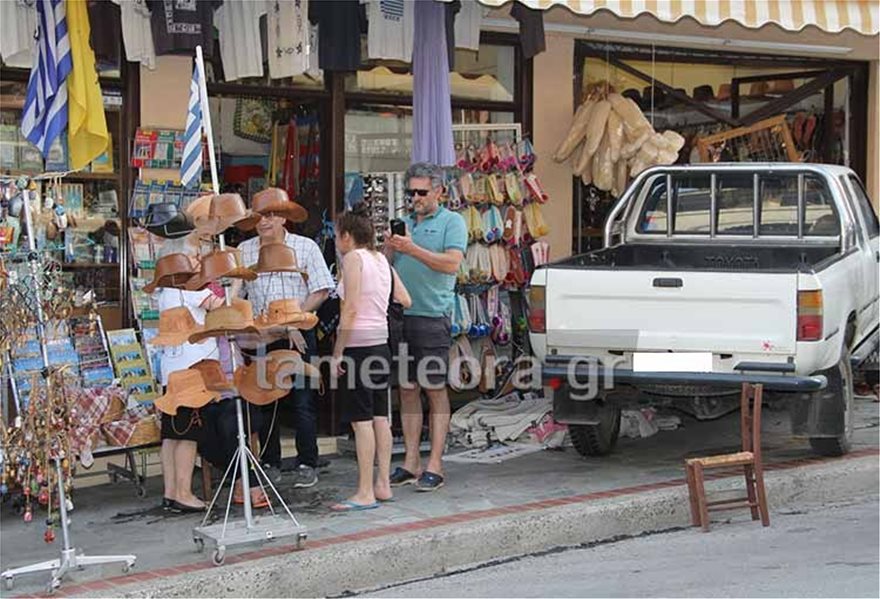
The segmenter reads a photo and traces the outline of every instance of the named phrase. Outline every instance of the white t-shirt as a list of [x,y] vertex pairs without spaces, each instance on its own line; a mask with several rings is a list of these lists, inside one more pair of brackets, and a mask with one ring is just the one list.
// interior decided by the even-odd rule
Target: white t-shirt
[[218,31],[225,82],[232,81],[245,77],[263,77],[263,63],[259,22],[261,14],[265,14],[266,6],[264,2],[248,1],[244,2],[225,2],[214,11],[214,24]]
[[370,59],[382,59],[399,60],[407,62],[412,60],[414,24],[414,2],[403,0],[361,0],[361,4],[367,4],[368,34],[368,55]]
[[36,10],[33,2],[23,2],[19,0],[1,0],[0,5],[0,55],[6,66],[20,68],[32,68],[34,61],[34,53],[36,45],[35,36],[37,25]]
[[480,35],[480,30],[482,19],[486,10],[477,0],[461,0],[461,7],[456,16],[454,25],[455,37],[455,44],[456,48],[461,48],[475,51],[479,51]]
[[[216,339],[209,337],[206,341],[196,344],[184,343],[178,346],[162,347],[160,381],[163,386],[167,384],[169,373],[188,368],[194,364],[204,359],[219,359],[219,352]],[[209,290],[195,291],[186,291],[169,288],[161,288],[156,292],[159,311],[186,305],[198,325],[204,324],[206,311],[201,304],[213,293]]]
[[138,62],[146,66],[151,70],[155,68],[156,59],[150,19],[150,11],[145,0],[113,0],[113,2],[120,6],[120,16],[122,33],[126,56],[128,62]]
[[309,66],[310,40],[310,29],[308,17],[308,0],[266,0],[267,26],[267,42],[270,78],[291,77],[305,73]]

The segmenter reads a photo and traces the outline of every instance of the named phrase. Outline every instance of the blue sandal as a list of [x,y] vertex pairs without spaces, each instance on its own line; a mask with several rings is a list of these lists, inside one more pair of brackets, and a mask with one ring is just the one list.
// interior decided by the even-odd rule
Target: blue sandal
[[411,472],[401,467],[396,467],[394,471],[391,474],[389,479],[391,487],[399,487],[404,485],[413,484],[417,482],[416,476]]
[[416,490],[420,492],[431,492],[441,488],[444,484],[444,477],[438,474],[427,471],[424,471],[416,483]]
[[346,500],[331,506],[330,509],[335,512],[346,512],[372,510],[380,507],[379,501],[371,504],[358,504],[349,500]]

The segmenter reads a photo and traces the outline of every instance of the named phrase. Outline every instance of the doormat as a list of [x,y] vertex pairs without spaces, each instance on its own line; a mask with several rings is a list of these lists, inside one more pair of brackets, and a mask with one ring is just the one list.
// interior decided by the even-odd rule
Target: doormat
[[539,452],[544,450],[544,446],[540,444],[511,443],[504,445],[496,445],[486,448],[471,449],[460,453],[445,455],[442,460],[449,462],[471,464],[498,464],[508,460]]

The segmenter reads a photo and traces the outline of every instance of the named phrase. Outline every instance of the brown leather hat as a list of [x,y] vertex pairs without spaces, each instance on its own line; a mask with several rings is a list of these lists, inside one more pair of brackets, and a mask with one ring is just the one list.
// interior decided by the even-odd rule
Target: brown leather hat
[[240,334],[255,334],[260,332],[254,324],[251,302],[236,297],[230,306],[222,306],[207,313],[204,326],[197,332],[189,337],[189,343],[197,343],[211,337]]
[[299,273],[307,283],[308,279],[308,274],[303,270],[299,268],[297,258],[294,249],[282,242],[261,244],[259,258],[257,264],[250,267],[257,273],[288,272]]
[[200,332],[202,328],[197,324],[192,315],[189,308],[182,306],[163,310],[159,316],[159,331],[158,335],[149,341],[149,344],[157,346],[177,346],[186,342],[192,334]]
[[218,235],[233,225],[242,230],[252,230],[261,216],[247,209],[240,195],[232,193],[226,193],[212,196],[209,205],[207,215],[200,215],[194,219],[196,229],[203,234]]
[[240,250],[233,248],[229,248],[225,250],[219,250],[207,255],[202,258],[200,271],[187,282],[186,289],[192,291],[201,290],[211,283],[225,277],[243,279],[249,281],[256,280],[257,274],[243,265]]
[[169,375],[166,393],[154,401],[155,406],[162,412],[171,415],[176,415],[179,407],[199,408],[219,398],[219,394],[206,388],[202,375],[199,371],[190,369],[174,371]]
[[718,92],[715,99],[718,101],[726,101],[731,99],[732,92],[731,89],[731,84],[724,83],[719,85]]
[[760,81],[751,83],[747,97],[750,98],[765,98],[770,88],[768,83],[764,81]]
[[775,95],[783,95],[787,93],[792,92],[795,88],[794,80],[790,79],[782,79],[778,80],[770,81],[768,93]]
[[165,287],[184,289],[186,283],[195,273],[190,259],[186,254],[180,253],[176,253],[167,255],[159,259],[155,266],[153,280],[143,287],[144,292],[150,294],[154,292],[156,288]]
[[275,327],[293,327],[299,329],[307,330],[312,328],[317,324],[318,320],[317,316],[313,313],[303,312],[301,307],[298,301],[294,299],[279,299],[269,303],[267,313],[260,316],[255,322],[256,326],[261,329],[267,329]]
[[[320,371],[310,364],[304,361],[298,352],[290,350],[276,350],[269,353],[263,358],[257,358],[248,365],[239,367],[234,374],[234,381],[239,392],[245,400],[256,405],[264,405],[269,404],[288,394],[293,385],[293,376],[306,376],[314,380],[320,381]],[[264,364],[260,364],[257,360],[263,360]]]
[[280,216],[294,223],[300,223],[308,220],[308,212],[303,206],[289,199],[287,192],[279,188],[268,188],[252,196],[252,208],[254,212],[264,215]]
[[203,219],[210,216],[210,209],[214,195],[202,195],[197,198],[188,204],[184,210],[187,215],[194,223],[197,217]]
[[226,376],[218,360],[204,359],[192,365],[190,368],[199,371],[202,375],[203,379],[208,390],[220,392],[227,391],[231,391],[235,389],[234,384]]

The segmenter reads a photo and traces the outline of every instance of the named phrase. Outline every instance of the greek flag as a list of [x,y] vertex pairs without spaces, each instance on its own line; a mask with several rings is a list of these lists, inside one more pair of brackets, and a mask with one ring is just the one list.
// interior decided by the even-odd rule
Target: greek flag
[[202,165],[202,114],[201,110],[198,68],[194,66],[190,89],[190,93],[184,140],[184,147],[181,165],[181,184],[187,187],[197,186],[201,183]]
[[64,132],[68,124],[68,97],[66,80],[72,69],[72,63],[64,0],[36,0],[38,31],[37,49],[29,78],[21,126],[22,135],[41,150],[42,156],[47,157],[52,142]]

